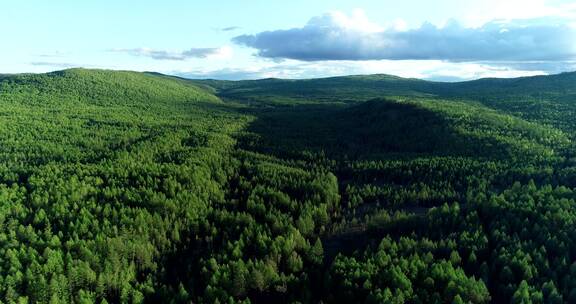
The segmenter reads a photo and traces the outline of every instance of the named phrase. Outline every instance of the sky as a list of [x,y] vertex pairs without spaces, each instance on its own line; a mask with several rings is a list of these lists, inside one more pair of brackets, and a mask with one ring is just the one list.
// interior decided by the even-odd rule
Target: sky
[[385,74],[442,81],[456,81],[492,77],[513,77],[550,74],[576,70],[576,1],[554,0],[401,0],[286,0],[162,0],[93,0],[1,0],[0,5],[0,73],[38,73],[76,67],[159,72],[191,78],[239,79],[278,78],[310,78],[360,74]]

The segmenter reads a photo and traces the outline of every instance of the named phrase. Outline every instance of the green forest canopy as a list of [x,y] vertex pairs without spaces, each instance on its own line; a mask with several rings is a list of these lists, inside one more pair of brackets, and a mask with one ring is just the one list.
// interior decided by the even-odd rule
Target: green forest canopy
[[576,303],[576,159],[574,155],[576,77],[574,73],[513,79],[488,79],[459,83],[439,83],[381,75],[302,80],[219,81],[209,80],[191,81],[161,74],[73,69],[45,74],[15,75],[0,77],[0,265],[0,301],[7,303],[237,303],[350,303]]

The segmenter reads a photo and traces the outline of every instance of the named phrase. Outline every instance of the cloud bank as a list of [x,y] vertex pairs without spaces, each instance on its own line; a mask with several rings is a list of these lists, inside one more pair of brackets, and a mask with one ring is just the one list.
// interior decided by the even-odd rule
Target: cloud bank
[[77,67],[81,65],[65,62],[54,62],[40,61],[36,61],[34,62],[30,62],[30,65],[35,66],[44,66],[60,68],[68,68]]
[[[456,81],[469,80],[487,77],[514,77],[540,75],[548,73],[538,69],[520,70],[503,66],[494,66],[482,63],[459,63],[434,60],[409,60],[399,61],[389,60],[367,61],[326,61],[306,62],[291,60],[287,60],[281,63],[269,62],[263,65],[240,68],[233,68],[180,71],[168,71],[167,73],[187,78],[198,79],[214,79],[237,80],[271,78],[298,79],[339,76],[358,74],[375,74],[384,73],[409,78],[416,78],[440,81]],[[576,68],[573,63],[572,68]]]
[[304,27],[285,30],[266,31],[252,35],[244,35],[233,38],[235,43],[256,49],[259,57],[278,59],[293,59],[303,61],[344,60],[440,60],[456,62],[489,61],[568,61],[576,59],[576,25],[572,19],[550,17],[516,20],[495,20],[476,28],[466,27],[455,21],[450,21],[442,27],[427,22],[416,28],[408,30],[404,24],[397,24],[384,27],[370,21],[362,11],[356,11],[351,15],[335,12],[312,18]]
[[174,60],[181,61],[193,58],[198,58],[219,57],[228,56],[231,52],[231,48],[227,47],[222,47],[220,48],[193,48],[183,51],[176,52],[172,51],[163,50],[147,48],[139,48],[117,49],[112,49],[111,52],[126,53],[133,56],[147,57],[157,60]]

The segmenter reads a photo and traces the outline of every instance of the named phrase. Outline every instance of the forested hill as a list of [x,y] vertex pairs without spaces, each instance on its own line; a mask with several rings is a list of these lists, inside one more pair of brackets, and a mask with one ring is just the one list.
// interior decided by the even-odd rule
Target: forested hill
[[39,101],[48,102],[57,98],[72,101],[95,104],[117,104],[121,103],[130,104],[144,101],[150,103],[158,102],[199,101],[219,102],[217,98],[209,92],[189,82],[166,76],[124,71],[91,70],[85,69],[71,69],[44,74],[25,74],[0,77],[0,93],[7,97],[14,98],[20,97],[30,102]]
[[554,75],[525,77],[505,79],[491,78],[460,82],[437,82],[379,74],[296,80],[269,79],[241,81],[193,80],[197,84],[207,85],[215,89],[220,97],[251,103],[286,105],[323,102],[334,103],[356,103],[387,96],[420,97],[424,98],[462,100],[480,103],[497,110],[530,120],[552,125],[571,132],[575,131],[573,124],[568,123],[576,113],[576,71]]
[[188,80],[156,73],[72,69],[48,74],[0,75],[0,303],[576,303],[576,125],[575,74],[509,79],[488,79],[457,83],[440,83],[381,75],[302,80],[270,79],[251,81]]
[[475,103],[419,98],[407,98],[385,99],[381,98],[347,106],[327,104],[300,104],[271,111],[263,111],[249,127],[260,135],[261,142],[258,148],[271,148],[277,153],[292,153],[300,154],[304,151],[322,152],[331,157],[337,159],[347,155],[356,158],[370,158],[372,154],[383,154],[411,156],[423,155],[464,156],[479,158],[503,159],[509,162],[552,157],[571,143],[566,133],[552,127],[529,122],[517,117],[502,113]]
[[448,83],[443,85],[448,92],[457,95],[463,95],[493,97],[500,96],[504,97],[509,96],[517,96],[550,97],[566,100],[569,98],[575,99],[576,95],[576,72],[568,72],[554,75],[525,77],[505,79],[489,78],[471,81],[455,83]]
[[220,90],[220,94],[240,98],[263,96],[282,96],[300,99],[310,98],[319,101],[336,99],[341,102],[362,101],[371,98],[386,96],[430,96],[446,97],[450,96],[461,97],[501,98],[522,96],[543,97],[552,97],[561,99],[574,98],[576,91],[576,72],[553,75],[502,79],[490,78],[461,82],[438,82],[380,74],[296,80],[271,79],[240,81],[194,80],[196,82],[206,84]]

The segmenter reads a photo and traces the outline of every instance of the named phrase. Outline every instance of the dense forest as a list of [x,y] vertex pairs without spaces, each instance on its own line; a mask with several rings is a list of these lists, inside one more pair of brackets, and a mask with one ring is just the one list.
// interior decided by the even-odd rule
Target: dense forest
[[255,81],[188,80],[160,74],[96,70],[74,69],[44,74],[5,75],[0,82],[0,303],[576,303],[576,120],[576,73],[509,79],[487,79],[456,83],[441,83],[379,75],[300,80],[267,79]]

